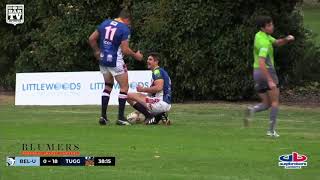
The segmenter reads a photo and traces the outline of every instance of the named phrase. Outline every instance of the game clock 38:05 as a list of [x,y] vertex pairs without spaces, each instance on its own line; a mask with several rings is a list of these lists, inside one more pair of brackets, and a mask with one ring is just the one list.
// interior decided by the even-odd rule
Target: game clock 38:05
[[94,157],[94,162],[95,166],[115,166],[115,157]]

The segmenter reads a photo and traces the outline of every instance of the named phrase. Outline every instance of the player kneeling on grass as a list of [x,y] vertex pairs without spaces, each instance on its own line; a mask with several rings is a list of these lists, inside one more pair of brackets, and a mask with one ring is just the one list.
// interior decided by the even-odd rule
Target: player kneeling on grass
[[[171,124],[167,117],[167,113],[171,107],[171,82],[170,78],[168,74],[164,69],[159,67],[159,63],[160,59],[159,55],[156,53],[150,53],[150,54],[147,60],[148,69],[152,70],[152,83],[150,87],[137,86],[137,93],[128,93],[128,103],[134,108],[138,111],[142,113],[145,117],[144,124],[149,125],[158,124],[160,120],[161,120],[167,124]],[[143,94],[147,93],[148,95]]]

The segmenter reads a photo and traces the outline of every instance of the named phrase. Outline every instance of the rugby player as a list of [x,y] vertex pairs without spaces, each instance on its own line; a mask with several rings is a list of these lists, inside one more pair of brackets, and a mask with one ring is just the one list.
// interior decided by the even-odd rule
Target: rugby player
[[158,53],[150,53],[147,60],[148,69],[152,70],[152,83],[150,87],[137,86],[137,93],[128,93],[128,103],[134,108],[138,111],[142,113],[146,118],[144,122],[147,125],[151,125],[158,124],[160,120],[161,120],[167,124],[170,124],[167,114],[171,107],[171,80],[167,72],[163,68],[159,67],[160,57]]
[[130,125],[130,123],[125,119],[124,115],[125,105],[127,100],[128,84],[128,75],[126,65],[123,59],[123,54],[132,57],[137,60],[142,61],[143,56],[139,51],[135,52],[129,48],[129,41],[130,31],[129,26],[131,21],[130,18],[130,14],[127,10],[122,10],[118,18],[114,19],[107,19],[100,24],[94,32],[90,35],[89,39],[89,43],[94,53],[95,58],[99,61],[100,70],[104,77],[105,87],[102,94],[101,103],[101,116],[99,120],[100,125],[105,125],[110,123],[107,117],[107,110],[110,94],[112,90],[114,82],[114,78],[119,83],[120,87],[120,93],[118,98],[119,104],[118,116],[118,120],[116,124],[121,125]]

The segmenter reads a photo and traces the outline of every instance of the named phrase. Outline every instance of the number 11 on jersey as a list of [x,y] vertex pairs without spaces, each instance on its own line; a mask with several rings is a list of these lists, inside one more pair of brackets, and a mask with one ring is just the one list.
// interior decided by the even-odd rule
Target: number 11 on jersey
[[117,29],[118,28],[112,28],[112,26],[108,26],[104,29],[106,30],[105,37],[106,40],[113,41],[114,36]]

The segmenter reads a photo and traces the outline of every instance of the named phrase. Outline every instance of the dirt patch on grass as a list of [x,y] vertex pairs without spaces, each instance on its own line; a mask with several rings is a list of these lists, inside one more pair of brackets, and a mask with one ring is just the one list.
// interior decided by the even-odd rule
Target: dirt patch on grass
[[291,90],[286,91],[282,92],[281,91],[281,95],[280,99],[281,103],[289,105],[295,105],[305,107],[303,106],[312,107],[320,107],[320,93],[318,92],[302,93],[298,93]]
[[0,90],[0,104],[14,104],[15,99],[14,92],[1,92]]

